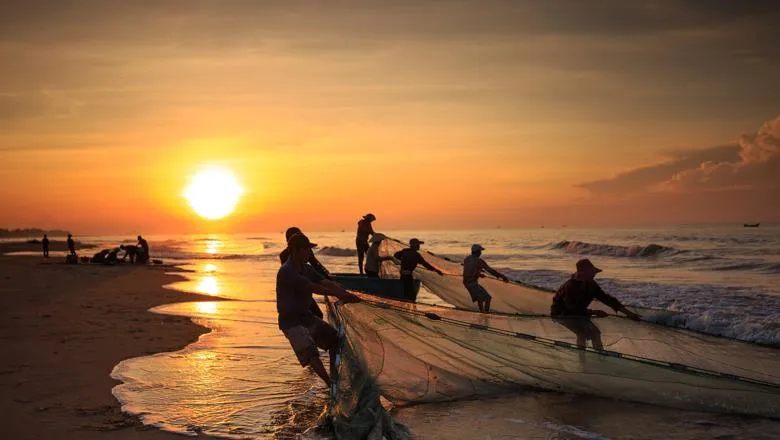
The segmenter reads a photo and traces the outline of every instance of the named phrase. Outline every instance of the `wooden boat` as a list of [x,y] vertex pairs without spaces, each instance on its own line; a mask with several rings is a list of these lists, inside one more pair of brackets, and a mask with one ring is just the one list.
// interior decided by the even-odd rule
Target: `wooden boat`
[[333,280],[341,284],[348,290],[353,290],[381,297],[414,302],[416,299],[420,286],[420,281],[415,279],[415,285],[412,297],[406,297],[404,293],[403,285],[400,279],[393,279],[373,278],[358,274],[338,273],[331,273],[330,276]]

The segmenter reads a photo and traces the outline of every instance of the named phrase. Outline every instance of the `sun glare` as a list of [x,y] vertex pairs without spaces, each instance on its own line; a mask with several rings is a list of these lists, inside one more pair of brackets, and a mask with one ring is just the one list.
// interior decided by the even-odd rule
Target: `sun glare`
[[193,210],[202,217],[211,220],[221,219],[233,212],[244,190],[232,172],[223,168],[212,167],[201,171],[194,175],[183,193]]

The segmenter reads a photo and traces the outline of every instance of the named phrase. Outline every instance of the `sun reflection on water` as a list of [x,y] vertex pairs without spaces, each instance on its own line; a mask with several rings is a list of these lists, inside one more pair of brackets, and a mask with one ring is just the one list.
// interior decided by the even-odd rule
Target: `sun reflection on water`
[[195,308],[198,313],[214,315],[219,313],[219,302],[195,302]]
[[214,238],[209,238],[205,243],[206,247],[205,252],[210,255],[214,255],[218,254],[220,249],[223,247],[223,243],[221,240]]
[[212,275],[204,275],[201,279],[195,289],[199,293],[215,296],[219,295],[221,290],[218,279]]

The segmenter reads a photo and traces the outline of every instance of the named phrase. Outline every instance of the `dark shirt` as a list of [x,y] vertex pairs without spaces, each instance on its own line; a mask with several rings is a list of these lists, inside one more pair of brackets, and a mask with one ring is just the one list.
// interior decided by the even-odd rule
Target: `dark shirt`
[[358,223],[356,237],[356,241],[363,242],[368,242],[369,236],[374,234],[372,223],[365,219],[361,219]]
[[149,247],[147,241],[144,239],[142,238],[138,240],[138,246],[140,246],[144,253],[148,254],[149,250]]
[[553,302],[551,306],[551,315],[570,315],[589,316],[588,307],[593,300],[597,299],[606,305],[612,308],[616,311],[623,306],[618,299],[604,292],[595,280],[583,281],[572,278],[569,278],[558,290],[553,298]]
[[49,246],[49,239],[45,238],[43,239],[42,240],[42,244],[43,248],[48,248]]
[[68,238],[67,241],[68,250],[73,251],[75,250],[75,243],[73,239],[72,238]]
[[[313,254],[307,263],[321,276],[326,279],[331,279],[328,270],[318,261]],[[320,309],[316,301],[312,299],[310,310],[312,314],[319,318],[324,318],[323,312]],[[289,248],[285,248],[279,255],[281,263],[284,265],[289,258],[290,253]]]
[[278,271],[276,285],[276,296],[279,328],[283,330],[309,322],[314,318],[310,308],[313,301],[313,293],[307,285],[311,282],[318,283],[324,279],[307,263],[298,271],[292,260],[288,260]]
[[134,245],[125,245],[124,247],[125,255],[129,255],[131,256],[135,255],[138,251],[138,247]]
[[418,264],[423,266],[429,270],[436,271],[436,269],[426,261],[424,259],[419,252],[410,248],[406,248],[394,254],[395,257],[401,261],[401,268],[402,272],[407,271],[411,272],[415,270]]

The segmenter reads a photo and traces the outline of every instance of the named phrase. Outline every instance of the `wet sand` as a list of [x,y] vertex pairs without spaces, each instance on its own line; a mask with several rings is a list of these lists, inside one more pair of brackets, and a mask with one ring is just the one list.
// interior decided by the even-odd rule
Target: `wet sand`
[[[191,322],[189,318],[154,314],[146,310],[160,304],[215,298],[163,289],[162,285],[177,281],[184,277],[164,273],[176,270],[171,267],[66,265],[57,258],[0,255],[0,382],[4,437],[18,439],[91,439],[96,438],[129,439],[182,438],[142,425],[136,418],[123,414],[110,389],[118,383],[108,376],[115,365],[125,359],[159,352],[179,350],[209,330]],[[0,254],[19,249],[0,245]]]

